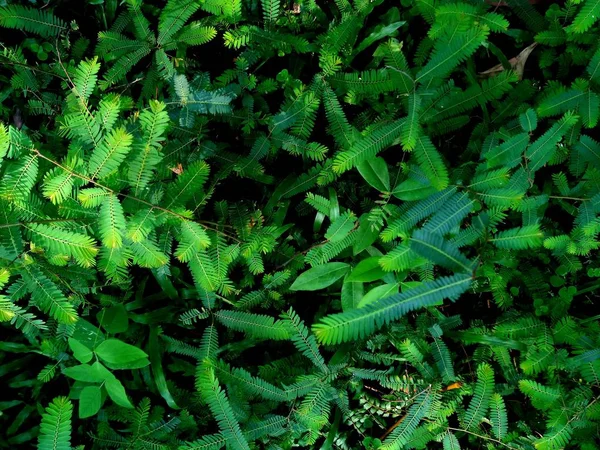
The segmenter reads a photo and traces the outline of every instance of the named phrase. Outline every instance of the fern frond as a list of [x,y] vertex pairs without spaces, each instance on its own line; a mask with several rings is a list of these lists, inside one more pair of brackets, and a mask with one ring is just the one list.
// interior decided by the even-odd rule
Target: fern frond
[[105,139],[101,142],[99,146],[94,149],[90,157],[89,164],[90,179],[98,178],[102,179],[114,171],[118,169],[125,159],[130,150],[132,141],[132,136],[123,128],[118,128],[107,135]]
[[151,179],[154,168],[161,162],[160,147],[165,139],[164,135],[168,127],[169,121],[169,117],[164,103],[155,101],[150,101],[150,108],[143,111],[140,115],[140,123],[142,131],[142,135],[140,139],[134,139],[133,144],[133,159],[129,166],[128,177],[130,184],[134,189],[135,196],[147,186]]
[[264,399],[279,402],[287,401],[287,395],[283,390],[260,378],[252,376],[249,372],[241,368],[230,368],[228,364],[220,361],[210,364],[217,375],[228,384],[236,383],[240,388],[252,395],[258,396]]
[[570,112],[568,112],[546,132],[530,145],[525,154],[529,161],[528,168],[532,171],[536,171],[545,164],[553,157],[556,150],[556,146],[569,129],[576,124],[579,117]]
[[184,25],[191,16],[200,8],[200,4],[197,2],[191,2],[184,0],[169,0],[164,8],[163,8],[159,17],[157,45],[163,45],[168,43],[172,36],[176,34]]
[[447,188],[413,204],[414,205],[401,214],[399,218],[393,221],[381,234],[382,240],[388,242],[401,235],[406,233],[421,220],[436,212],[440,207],[454,195],[458,195],[455,188]]
[[168,184],[166,195],[166,208],[169,209],[176,205],[183,205],[193,197],[198,195],[202,190],[203,185],[207,179],[209,174],[209,166],[203,161],[196,161],[189,166],[174,182]]
[[68,30],[67,24],[52,14],[51,10],[36,8],[30,8],[19,5],[4,5],[0,10],[0,26],[24,31],[37,34],[48,38],[57,36]]
[[380,448],[383,450],[398,450],[404,447],[413,435],[418,425],[422,419],[428,415],[433,401],[433,396],[430,390],[428,389],[417,396],[401,422],[390,434],[384,441]]
[[318,345],[315,339],[314,335],[312,335],[299,317],[291,307],[287,312],[283,313],[282,317],[290,330],[294,330],[291,338],[296,348],[300,351],[317,367],[324,373],[328,373],[329,371],[322,356],[319,351]]
[[38,173],[39,164],[37,154],[31,154],[20,158],[16,161],[12,161],[5,166],[5,170],[0,181],[0,197],[10,201],[25,200],[29,195],[35,183]]
[[212,367],[204,366],[198,375],[196,384],[197,388],[205,400],[218,423],[222,434],[235,448],[242,450],[250,450],[248,443],[243,435],[238,422],[235,417],[229,401],[225,393],[221,387]]
[[471,274],[467,275],[456,275],[449,277],[443,277],[403,292],[377,301],[361,308],[327,316],[313,326],[313,330],[319,341],[328,344],[334,344],[362,338],[371,334],[378,329],[398,319],[405,314],[416,309],[434,305],[446,298],[456,300],[469,286],[471,282]]
[[438,190],[443,190],[449,185],[449,177],[447,168],[440,155],[428,136],[422,136],[417,138],[413,153],[419,165],[433,186]]
[[217,34],[216,28],[212,26],[207,26],[202,22],[193,22],[183,28],[179,34],[175,38],[178,43],[184,44],[190,46],[195,46],[202,45],[214,39]]
[[458,65],[475,52],[480,45],[484,42],[487,36],[487,32],[481,28],[472,28],[467,31],[451,38],[442,38],[437,41],[429,61],[416,75],[416,81],[422,84],[426,84],[435,78],[444,78]]
[[406,119],[403,118],[383,126],[355,141],[351,149],[339,152],[334,159],[333,165],[333,169],[336,173],[340,174],[352,169],[362,162],[377,155],[380,152],[393,143],[395,139],[399,138],[402,131],[403,125]]
[[472,211],[475,205],[474,201],[470,199],[466,192],[460,195],[451,197],[438,210],[423,226],[423,230],[431,233],[443,235],[448,233],[460,224],[465,217]]
[[532,380],[521,380],[519,383],[519,388],[524,394],[530,398],[533,406],[540,410],[546,410],[552,407],[561,397],[561,392],[556,388],[545,386]]
[[262,339],[283,340],[290,338],[290,331],[287,325],[281,321],[277,321],[271,317],[263,315],[254,314],[240,311],[231,311],[221,310],[214,314],[216,319],[225,326],[234,330],[243,332],[250,336]]
[[477,371],[477,380],[474,391],[474,395],[470,402],[464,417],[463,421],[465,429],[470,430],[475,429],[479,424],[482,419],[487,412],[492,396],[495,385],[494,384],[494,372],[490,365],[484,363],[478,366]]
[[542,246],[544,234],[540,229],[540,224],[535,224],[503,231],[498,233],[495,237],[490,239],[497,247],[505,249],[525,249],[538,247]]
[[60,228],[39,223],[33,224],[23,225],[32,241],[41,247],[47,249],[53,256],[62,255],[73,258],[76,262],[84,267],[92,267],[95,263],[95,257],[98,251],[94,240],[86,235],[76,233]]
[[100,209],[99,218],[99,231],[103,245],[109,248],[120,248],[122,245],[122,240],[126,225],[123,209],[119,200],[115,195],[110,195],[105,198]]
[[502,440],[506,437],[508,428],[508,420],[506,408],[504,400],[500,394],[494,393],[491,398],[490,403],[490,419],[492,427],[492,432],[497,439]]
[[416,253],[434,263],[458,272],[470,272],[473,268],[473,263],[460,253],[459,249],[453,244],[447,241],[440,235],[431,233],[424,230],[417,230],[410,240],[410,248]]
[[600,12],[600,1],[596,0],[584,0],[583,5],[577,15],[574,19],[572,24],[567,28],[574,33],[584,33],[598,20]]
[[402,133],[400,136],[400,141],[405,151],[410,151],[414,149],[421,134],[421,130],[419,122],[420,118],[421,100],[420,96],[416,92],[409,96],[408,103],[408,115],[405,123],[404,124]]
[[42,418],[38,440],[38,450],[71,450],[71,420],[73,407],[71,401],[65,397],[56,397],[46,408]]

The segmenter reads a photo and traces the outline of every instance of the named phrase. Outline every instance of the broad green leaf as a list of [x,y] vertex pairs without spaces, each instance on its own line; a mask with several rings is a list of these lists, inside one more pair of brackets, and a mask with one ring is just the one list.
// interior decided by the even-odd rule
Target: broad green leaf
[[136,368],[143,367],[149,364],[148,355],[143,351],[136,347],[116,339],[111,338],[104,341],[95,349],[95,353],[104,361],[114,369],[121,368]]
[[357,308],[363,296],[364,288],[362,282],[352,282],[344,280],[341,291],[341,303],[343,311],[348,311]]
[[83,388],[79,396],[79,418],[87,418],[96,415],[99,410],[101,406],[101,388],[98,386],[87,386]]
[[105,380],[105,377],[98,373],[91,365],[85,364],[74,366],[63,369],[63,373],[67,376],[75,380],[90,383],[99,383]]
[[523,113],[519,115],[519,122],[524,131],[529,132],[533,132],[537,127],[537,116],[534,109],[530,108]]
[[128,318],[126,308],[121,304],[117,304],[102,310],[96,316],[99,324],[109,333],[114,334],[127,331],[128,327]]
[[387,164],[383,158],[377,157],[375,158],[371,158],[364,161],[357,166],[358,170],[364,179],[374,188],[385,193],[390,190],[390,182],[388,168]]
[[362,215],[359,220],[359,227],[357,231],[353,246],[353,254],[357,255],[369,247],[378,239],[379,233],[377,229],[373,229],[371,223],[368,219],[368,215]]
[[385,273],[380,266],[379,261],[380,257],[371,257],[360,261],[350,274],[347,279],[347,281],[364,282],[369,282],[377,280],[383,278],[385,275]]
[[92,367],[97,374],[105,381],[103,385],[111,399],[116,404],[123,407],[133,409],[133,405],[127,397],[125,389],[120,381],[108,370],[99,362],[95,362]]
[[350,269],[350,265],[346,263],[336,262],[331,262],[311,268],[299,275],[290,287],[291,290],[297,290],[312,291],[326,288],[334,283],[345,275]]
[[84,364],[89,362],[92,358],[93,354],[92,350],[88,348],[88,347],[77,340],[73,338],[69,338],[68,341],[69,346],[72,352],[74,357],[80,362]]
[[355,221],[355,217],[353,213],[346,212],[333,221],[325,233],[325,237],[332,242],[336,242],[340,241],[345,238],[348,234],[354,227]]
[[364,295],[357,306],[359,309],[374,302],[378,300],[398,293],[399,283],[393,284],[386,284],[376,287],[372,289]]

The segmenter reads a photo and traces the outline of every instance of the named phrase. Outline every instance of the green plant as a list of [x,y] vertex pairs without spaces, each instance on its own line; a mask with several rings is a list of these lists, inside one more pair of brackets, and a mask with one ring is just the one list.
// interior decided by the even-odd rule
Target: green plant
[[339,0],[335,2],[218,0],[153,2],[104,0],[65,8],[70,2],[39,8],[17,2],[0,8],[0,26],[25,32],[25,38],[8,36],[0,57],[3,102],[0,111],[0,312],[5,337],[0,344],[0,373],[8,395],[0,404],[3,448],[38,442],[38,448],[217,449],[359,448],[380,449],[476,447],[522,449],[597,448],[600,417],[600,320],[593,307],[599,282],[600,146],[595,135],[600,112],[597,7],[591,0],[535,5],[517,0],[495,5],[477,2]]

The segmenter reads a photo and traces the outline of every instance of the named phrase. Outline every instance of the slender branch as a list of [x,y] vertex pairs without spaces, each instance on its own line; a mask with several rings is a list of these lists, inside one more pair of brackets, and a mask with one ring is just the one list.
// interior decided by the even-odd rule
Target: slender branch
[[450,430],[458,432],[463,432],[491,442],[493,442],[507,448],[517,450],[517,447],[513,447],[498,440],[484,435],[479,434],[463,429],[451,427],[447,427],[448,430]]
[[[152,209],[159,210],[183,220],[190,220],[189,218],[176,212],[160,206],[151,203],[147,201],[131,195],[119,192],[101,184],[89,177],[85,176],[70,169],[42,154],[39,150],[35,148],[31,150],[39,157],[62,169],[71,175],[101,188],[114,195],[133,200],[148,206]],[[220,233],[229,238],[237,242],[241,242],[240,240],[218,229],[210,227],[201,221],[193,221],[207,229],[213,231]]]
[[0,229],[4,228],[8,228],[33,224],[53,223],[56,222],[76,222],[90,220],[85,218],[73,219],[64,218],[62,219],[52,219],[35,221],[23,222],[17,222],[8,224],[4,224],[0,225]]
[[591,199],[587,198],[570,197],[566,196],[548,196],[549,198],[556,199],[570,200],[579,201],[588,201]]

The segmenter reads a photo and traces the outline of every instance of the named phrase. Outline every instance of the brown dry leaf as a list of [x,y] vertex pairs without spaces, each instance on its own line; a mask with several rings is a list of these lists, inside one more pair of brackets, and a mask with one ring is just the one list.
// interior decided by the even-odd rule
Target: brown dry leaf
[[[532,51],[537,47],[538,43],[534,41],[534,43],[530,45],[521,51],[517,56],[510,59],[508,61],[512,68],[521,80],[523,76],[524,67],[527,60]],[[505,70],[502,64],[499,64],[485,71],[479,73],[480,75],[488,77],[492,77]]]
[[177,163],[179,164],[175,167],[170,167],[169,169],[175,173],[175,174],[180,175],[183,173],[183,167],[181,163]]

